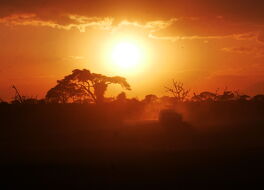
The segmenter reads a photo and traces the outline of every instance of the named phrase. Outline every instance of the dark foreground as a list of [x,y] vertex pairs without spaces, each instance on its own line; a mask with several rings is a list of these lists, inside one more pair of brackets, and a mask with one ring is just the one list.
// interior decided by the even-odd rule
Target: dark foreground
[[253,188],[264,183],[264,142],[262,124],[251,126],[246,125],[236,126],[226,126],[214,127],[214,130],[208,129],[201,129],[191,126],[177,127],[177,125],[165,126],[157,121],[133,122],[123,122],[119,119],[115,119],[111,113],[113,109],[101,111],[88,108],[78,109],[74,107],[48,108],[40,109],[33,106],[29,108],[17,107],[9,107],[1,110],[1,155],[1,164],[1,189],[11,189],[32,186],[36,188],[62,189],[67,187],[74,189],[195,189],[236,189],[242,187]]

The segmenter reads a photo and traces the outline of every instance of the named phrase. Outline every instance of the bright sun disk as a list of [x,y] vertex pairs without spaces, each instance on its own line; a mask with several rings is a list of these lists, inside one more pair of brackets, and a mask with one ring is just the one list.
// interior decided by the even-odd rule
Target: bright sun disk
[[127,42],[121,42],[114,47],[112,55],[112,58],[114,62],[119,68],[126,69],[135,69],[138,64],[139,64],[141,56],[140,53],[139,47],[135,44]]

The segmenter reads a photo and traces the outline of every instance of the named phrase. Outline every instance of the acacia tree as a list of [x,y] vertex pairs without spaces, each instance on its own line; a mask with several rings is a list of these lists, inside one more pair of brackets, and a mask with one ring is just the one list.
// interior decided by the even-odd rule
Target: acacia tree
[[127,90],[131,90],[130,86],[124,77],[117,76],[111,77],[105,76],[100,74],[92,73],[88,70],[84,69],[82,70],[76,69],[72,71],[72,74],[65,76],[64,79],[57,81],[57,85],[53,88],[49,90],[46,96],[46,100],[60,103],[64,103],[77,100],[83,99],[88,100],[95,103],[100,103],[104,101],[104,95],[106,91],[109,84],[118,84]]
[[82,89],[79,89],[76,84],[72,83],[66,83],[66,82],[62,80],[58,80],[57,82],[58,84],[54,87],[49,90],[46,95],[46,100],[53,103],[60,103],[75,102],[75,101],[80,99],[81,98],[86,99],[85,95]]

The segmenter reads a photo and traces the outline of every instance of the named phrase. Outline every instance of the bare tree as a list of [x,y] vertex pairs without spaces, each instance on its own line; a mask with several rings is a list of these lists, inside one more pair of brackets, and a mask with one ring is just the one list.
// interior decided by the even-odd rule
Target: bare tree
[[173,97],[177,100],[175,101],[181,102],[185,101],[187,98],[189,94],[190,90],[185,89],[182,82],[178,82],[174,80],[173,81],[172,86],[170,87],[165,87],[167,91],[168,92],[173,95]]

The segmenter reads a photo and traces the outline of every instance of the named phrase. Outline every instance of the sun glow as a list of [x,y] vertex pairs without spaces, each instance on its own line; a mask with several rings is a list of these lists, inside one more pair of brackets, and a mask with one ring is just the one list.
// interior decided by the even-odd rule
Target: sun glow
[[149,66],[150,60],[149,61],[150,53],[150,48],[147,40],[137,35],[126,35],[118,33],[110,37],[103,45],[101,57],[103,68],[105,71],[112,75],[118,75],[126,77],[132,77],[139,76],[145,72]]
[[135,37],[119,37],[111,40],[106,47],[107,54],[105,62],[107,63],[107,67],[111,73],[115,73],[115,74],[128,76],[129,75],[136,75],[144,71],[146,64],[146,54],[145,45],[144,41]]
[[134,69],[140,64],[141,54],[139,47],[135,44],[128,42],[122,42],[120,43],[119,43],[114,47],[112,55],[112,59],[116,66],[122,69]]

